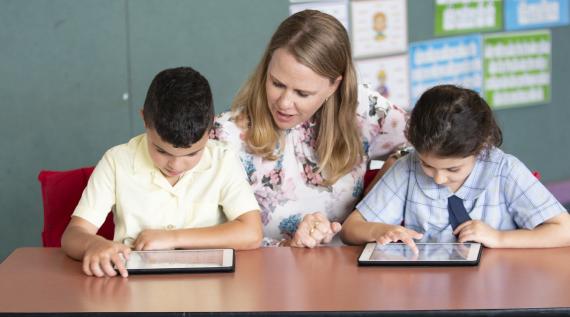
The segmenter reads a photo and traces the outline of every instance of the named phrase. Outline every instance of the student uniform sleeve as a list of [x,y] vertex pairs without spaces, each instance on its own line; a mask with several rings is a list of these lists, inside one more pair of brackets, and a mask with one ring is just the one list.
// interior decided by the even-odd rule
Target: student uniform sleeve
[[521,228],[532,229],[549,219],[567,211],[548,190],[531,172],[523,163],[516,158],[509,155],[507,166],[503,170],[501,177],[505,179],[504,193],[507,208],[517,226]]
[[410,176],[409,159],[409,155],[396,162],[376,184],[372,189],[356,207],[365,219],[370,222],[379,222],[389,224],[398,225],[402,223],[404,215],[404,211],[408,189],[408,179]]
[[104,222],[111,209],[115,204],[115,165],[112,156],[113,150],[109,150],[98,163],[93,172],[78,204],[74,211],[73,215],[85,219],[94,225],[99,228]]
[[248,183],[244,168],[240,160],[234,151],[227,149],[223,157],[223,162],[222,175],[225,175],[224,181],[221,192],[220,204],[228,220],[233,220],[247,212],[260,209],[250,184]]

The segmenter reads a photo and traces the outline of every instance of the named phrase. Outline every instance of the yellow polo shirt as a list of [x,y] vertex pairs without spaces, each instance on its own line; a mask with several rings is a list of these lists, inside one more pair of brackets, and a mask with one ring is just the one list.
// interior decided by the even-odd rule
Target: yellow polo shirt
[[102,225],[109,211],[113,209],[115,227],[114,240],[128,244],[132,243],[143,229],[176,229],[214,226],[236,218],[249,211],[260,209],[238,156],[226,145],[218,141],[209,140],[204,149],[203,156],[195,167],[184,174],[173,187],[154,165],[149,155],[146,133],[132,139],[126,144],[116,146],[107,151],[96,167],[73,214],[86,220],[98,227]]

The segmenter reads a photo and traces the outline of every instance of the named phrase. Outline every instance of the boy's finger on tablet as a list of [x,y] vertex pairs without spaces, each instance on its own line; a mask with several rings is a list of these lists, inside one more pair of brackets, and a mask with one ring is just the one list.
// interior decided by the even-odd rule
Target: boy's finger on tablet
[[132,251],[130,247],[126,246],[120,252],[121,255],[125,261],[128,260],[131,252]]
[[117,273],[114,269],[113,266],[113,262],[112,264],[111,260],[109,260],[102,263],[101,262],[102,269],[105,275],[112,277],[117,275]]
[[126,277],[128,274],[125,267],[126,261],[122,253],[118,253],[120,254],[116,254],[112,257],[112,261],[114,265],[115,271],[118,271],[121,276]]
[[94,275],[98,277],[103,277],[104,275],[104,274],[100,266],[100,263],[97,261],[92,261],[90,264],[90,269],[93,274]]

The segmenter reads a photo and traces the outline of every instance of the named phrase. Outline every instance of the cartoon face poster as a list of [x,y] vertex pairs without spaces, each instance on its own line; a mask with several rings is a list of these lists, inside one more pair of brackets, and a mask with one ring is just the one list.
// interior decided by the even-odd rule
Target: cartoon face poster
[[375,90],[395,104],[407,110],[411,109],[409,93],[408,66],[408,58],[406,54],[394,56],[362,60],[356,61],[356,65],[359,82],[368,84],[371,89]]
[[407,51],[407,13],[405,0],[369,0],[367,1],[355,1],[351,2],[351,10],[353,53],[355,58],[388,55]]

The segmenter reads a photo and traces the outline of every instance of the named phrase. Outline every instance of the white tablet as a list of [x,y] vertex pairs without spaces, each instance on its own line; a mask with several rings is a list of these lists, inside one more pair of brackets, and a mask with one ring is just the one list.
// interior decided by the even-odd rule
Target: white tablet
[[129,258],[126,262],[126,268],[129,274],[146,273],[171,273],[214,272],[233,272],[235,268],[235,254],[233,249],[203,249],[199,250],[178,250],[156,251],[134,251],[130,253]]
[[445,266],[478,265],[482,250],[482,245],[479,243],[416,243],[419,253],[415,254],[410,247],[402,243],[391,243],[384,245],[380,245],[376,243],[367,243],[358,260],[359,265],[405,266],[412,265],[435,266]]

